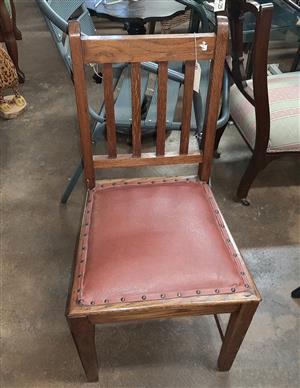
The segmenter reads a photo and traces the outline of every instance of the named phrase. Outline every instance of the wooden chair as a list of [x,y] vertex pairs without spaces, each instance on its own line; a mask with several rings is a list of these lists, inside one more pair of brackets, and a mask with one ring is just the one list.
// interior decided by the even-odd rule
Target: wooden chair
[[[84,209],[66,317],[88,381],[98,381],[97,358],[94,339],[96,324],[206,314],[214,314],[223,342],[217,365],[221,371],[229,370],[249,326],[260,300],[259,294],[218,208],[208,183],[210,174],[228,35],[227,17],[219,16],[217,33],[187,35],[101,36],[81,37],[79,22],[70,21],[69,30],[77,108],[81,137],[85,179],[88,191]],[[113,92],[112,63],[131,63],[132,123],[133,154],[117,154]],[[103,63],[104,92],[107,126],[107,141],[108,155],[92,155],[84,63]],[[159,62],[159,81],[156,153],[141,153],[140,64],[143,60]],[[185,81],[183,99],[182,129],[178,153],[166,153],[165,140],[167,93],[167,69],[169,60],[185,61]],[[210,91],[208,99],[204,148],[202,152],[189,153],[189,134],[192,104],[195,58],[212,61]],[[127,179],[95,181],[95,169],[182,164],[199,163],[199,177],[190,177]],[[231,313],[227,331],[223,333],[217,317],[219,313]]]
[[[261,4],[251,1],[237,0],[228,4],[228,10],[231,27],[232,44],[231,67],[231,75],[235,84],[230,90],[230,112],[232,119],[246,142],[253,153],[246,170],[240,182],[237,192],[237,196],[245,205],[249,205],[247,198],[248,192],[252,183],[259,172],[267,166],[269,162],[284,155],[299,155],[300,149],[300,72],[278,74],[267,77],[268,44],[272,18],[272,4]],[[250,12],[256,19],[256,25],[253,45],[251,66],[253,74],[252,79],[247,79],[247,68],[244,64],[243,47],[243,30],[244,14]],[[217,132],[215,148],[217,148],[225,127]]]
[[16,68],[19,78],[19,82],[23,83],[25,80],[25,76],[19,67],[18,58],[18,50],[16,40],[21,40],[22,38],[21,32],[19,30],[16,25],[16,13],[14,4],[13,0],[8,0],[5,2],[4,0],[0,0],[0,42],[4,42],[6,46],[8,52]]

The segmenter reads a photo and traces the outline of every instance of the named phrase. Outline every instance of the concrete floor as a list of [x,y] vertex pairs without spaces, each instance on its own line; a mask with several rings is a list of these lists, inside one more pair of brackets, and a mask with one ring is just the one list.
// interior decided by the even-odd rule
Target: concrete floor
[[96,337],[98,354],[101,364],[99,370],[100,384],[87,384],[64,317],[64,312],[76,237],[79,225],[84,193],[83,184],[78,185],[67,206],[59,205],[60,195],[79,157],[79,142],[75,113],[73,88],[47,29],[33,0],[19,0],[17,4],[19,26],[23,33],[23,40],[20,44],[20,62],[27,78],[22,90],[28,102],[28,111],[16,120],[0,121],[1,137],[1,312],[2,325],[1,338],[1,387],[78,387],[82,386],[121,387],[223,387],[288,387],[299,387],[299,303],[290,298],[290,291],[299,285],[299,161],[294,158],[284,158],[269,165],[257,178],[250,192],[251,206],[245,207],[233,201],[234,193],[249,156],[249,151],[232,125],[227,130],[221,144],[222,157],[214,163],[212,182],[213,189],[224,215],[262,294],[263,301],[231,371],[227,373],[216,372],[216,363],[220,342],[212,317],[184,318],[143,323],[98,327]]

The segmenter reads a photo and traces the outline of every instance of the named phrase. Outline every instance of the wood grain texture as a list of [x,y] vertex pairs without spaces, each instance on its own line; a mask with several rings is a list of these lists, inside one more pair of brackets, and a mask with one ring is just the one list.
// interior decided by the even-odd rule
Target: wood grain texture
[[81,318],[67,318],[68,324],[79,355],[82,365],[85,371],[88,382],[94,382],[98,381],[98,370],[97,355],[95,345],[95,327],[88,318],[85,317]]
[[235,312],[239,311],[241,304],[248,304],[254,302],[258,303],[259,299],[255,294],[243,293],[238,294],[229,294],[206,296],[199,296],[183,298],[178,298],[162,300],[145,301],[135,302],[126,302],[111,304],[88,306],[78,305],[75,300],[70,306],[68,317],[79,317],[88,315],[93,323],[102,323],[139,320],[143,320],[195,315],[209,315]]
[[83,57],[80,34],[80,28],[79,23],[73,22],[69,22],[69,29],[70,43],[73,67],[73,76],[76,100],[78,121],[79,121],[81,145],[83,159],[86,184],[89,189],[93,188],[95,184],[95,174],[92,156],[92,147],[89,116],[88,109],[88,101],[87,92],[84,69]]
[[228,371],[231,367],[244,338],[249,327],[255,312],[258,306],[258,302],[254,302],[256,301],[250,303],[241,305],[239,311],[234,312],[231,314],[223,342],[218,360],[218,369],[221,371]]
[[181,131],[180,142],[180,154],[188,154],[189,142],[190,131],[191,119],[192,108],[193,94],[193,88],[195,65],[195,61],[186,61],[185,64],[185,77],[183,98],[182,119]]
[[113,70],[111,64],[104,64],[103,67],[104,92],[104,99],[106,120],[107,140],[108,153],[109,157],[114,158],[117,156],[116,139],[115,115],[114,110],[113,84]]
[[206,121],[204,125],[205,133],[203,154],[203,164],[199,173],[201,176],[201,180],[208,182],[210,175],[213,156],[217,121],[219,110],[219,106],[221,98],[222,83],[223,77],[228,38],[228,22],[226,16],[217,16],[218,23],[216,41],[215,55],[212,66],[208,100]]
[[167,93],[168,71],[168,62],[160,62],[158,69],[158,77],[157,112],[157,121],[156,144],[156,156],[164,155],[165,151],[166,126],[166,120],[167,98]]
[[156,153],[142,153],[140,158],[136,158],[129,154],[119,154],[117,159],[113,159],[109,158],[105,155],[96,155],[93,159],[95,168],[109,168],[124,167],[147,166],[151,166],[175,164],[188,164],[201,163],[202,159],[202,154],[198,152],[185,155],[179,155],[175,153],[171,152],[167,153],[162,156],[156,156]]
[[82,42],[84,54],[84,59],[85,63],[117,63],[153,61],[155,62],[170,61],[174,60],[179,61],[192,61],[196,59],[195,44],[195,38],[200,42],[205,41],[208,46],[207,51],[202,51],[200,47],[197,48],[197,56],[198,60],[207,60],[212,59],[214,52],[215,38],[214,34],[209,33],[207,34],[195,34],[195,36],[190,34],[155,35],[146,35],[140,36],[128,35],[122,35],[83,37]]
[[141,84],[140,67],[140,63],[132,63],[131,68],[131,93],[132,115],[132,139],[133,153],[133,157],[141,157]]

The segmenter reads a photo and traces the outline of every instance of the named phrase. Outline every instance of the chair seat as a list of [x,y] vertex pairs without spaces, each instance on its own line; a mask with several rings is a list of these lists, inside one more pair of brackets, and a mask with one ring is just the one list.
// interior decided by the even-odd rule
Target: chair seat
[[[269,104],[270,108],[270,137],[267,152],[300,152],[300,83],[300,72],[287,73],[272,75],[268,77]],[[231,116],[251,147],[254,149],[256,132],[256,124],[254,107],[246,99],[240,92],[235,85],[231,88],[230,97],[230,108]],[[250,89],[254,88],[251,80],[246,82]]]
[[84,213],[75,277],[77,282],[78,302],[84,305],[150,300],[187,297],[200,295],[228,294],[249,291],[248,273],[226,226],[208,185],[200,181],[176,178],[160,180],[123,181],[116,183],[98,184],[90,193]]

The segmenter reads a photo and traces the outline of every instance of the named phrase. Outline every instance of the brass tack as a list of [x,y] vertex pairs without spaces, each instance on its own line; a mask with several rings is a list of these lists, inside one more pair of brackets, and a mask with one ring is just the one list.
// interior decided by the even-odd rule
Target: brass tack
[[245,275],[245,272],[244,273],[243,271],[239,273],[243,276]]
[[159,295],[162,297],[160,298],[165,298],[166,295],[164,294]]
[[224,224],[220,224],[220,227],[223,228],[226,226]]
[[143,295],[142,298],[142,300],[146,300],[146,295]]
[[106,299],[105,298],[104,303],[109,303],[109,301],[110,300]]
[[249,288],[249,284],[247,284],[243,285],[247,288]]
[[125,298],[123,297],[121,297],[121,302],[125,302]]
[[198,288],[196,291],[197,294],[200,294],[201,292]]
[[237,257],[237,254],[235,253],[232,255],[235,257]]
[[225,240],[229,243],[230,243],[230,239]]
[[219,293],[219,289],[215,289],[215,293]]
[[90,303],[91,305],[95,305],[95,301],[91,301]]
[[80,304],[82,303],[82,299],[78,299],[77,303],[78,301],[78,304]]
[[218,214],[220,212],[217,210],[215,210],[215,213]]
[[231,288],[231,290],[233,293],[237,290],[235,288]]
[[182,294],[180,293],[182,292],[178,292],[177,295],[179,297],[181,297]]

